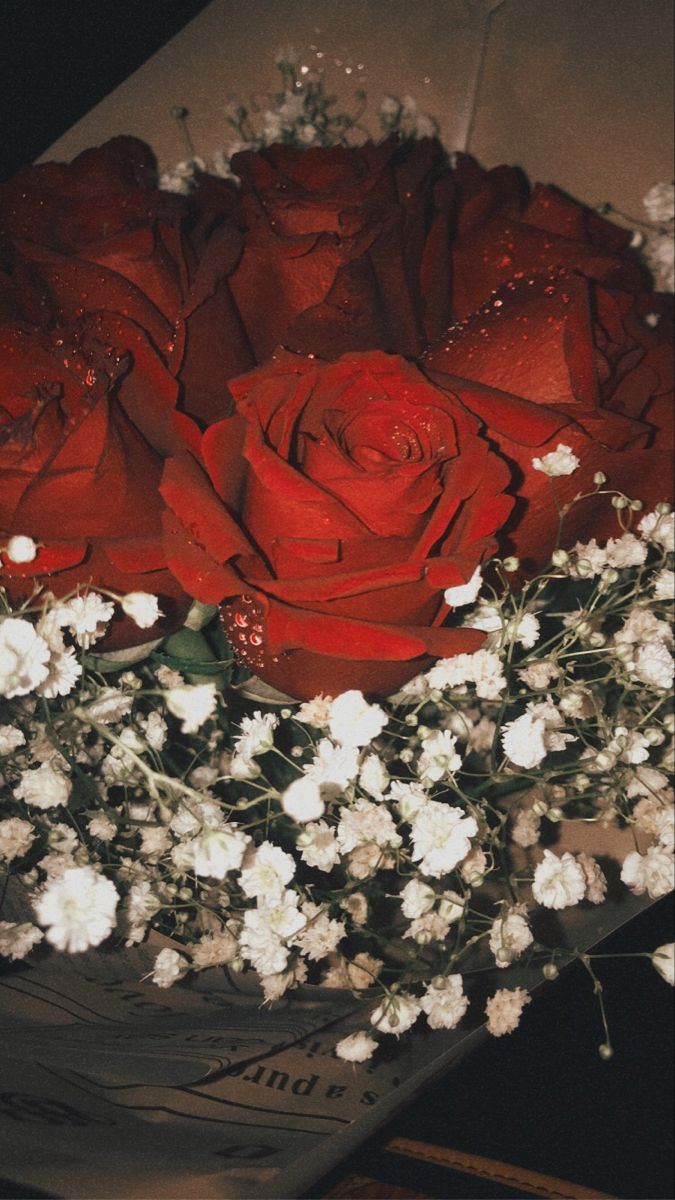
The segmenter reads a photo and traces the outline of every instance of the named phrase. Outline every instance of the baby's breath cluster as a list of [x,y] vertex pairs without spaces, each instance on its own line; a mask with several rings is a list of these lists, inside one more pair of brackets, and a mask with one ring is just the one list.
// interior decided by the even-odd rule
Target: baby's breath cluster
[[[45,942],[62,951],[77,953],[111,938],[138,944],[153,928],[176,939],[157,956],[152,978],[162,988],[209,968],[256,971],[267,1002],[306,982],[349,990],[365,997],[368,1027],[338,1043],[337,1054],[356,1063],[371,1056],[382,1034],[401,1035],[423,1017],[433,1029],[456,1027],[469,1008],[472,973],[489,965],[507,981],[511,964],[539,962],[547,979],[555,976],[562,951],[535,938],[531,911],[603,903],[608,883],[593,856],[556,849],[555,830],[570,819],[629,825],[636,843],[621,865],[621,884],[635,894],[660,897],[673,888],[673,798],[672,627],[674,515],[666,504],[647,514],[629,497],[615,497],[617,537],[557,549],[542,574],[516,588],[518,562],[496,559],[447,596],[457,620],[486,634],[480,650],[439,661],[385,701],[371,702],[358,691],[272,705],[253,699],[256,684],[237,673],[217,622],[140,649],[138,663],[121,665],[99,649],[117,604],[144,629],[158,618],[157,601],[141,593],[119,598],[84,590],[61,600],[42,592],[0,616],[0,867],[31,919],[0,921],[0,955],[20,961]],[[496,1037],[515,1029],[529,995],[507,984],[487,1001],[488,1028]],[[579,463],[566,446],[561,447],[533,465],[551,476],[573,473]],[[672,947],[659,947],[652,956],[656,969],[672,983]],[[601,471],[594,481],[598,494],[608,491]]]
[[[174,108],[174,115],[183,131],[190,153],[188,158],[165,171],[161,176],[160,185],[164,190],[187,194],[191,191],[198,173],[205,171],[224,178],[237,178],[230,165],[234,154],[247,150],[258,151],[277,144],[300,148],[345,146],[351,144],[356,134],[361,141],[369,135],[362,122],[367,106],[367,95],[364,89],[355,90],[351,112],[340,111],[337,107],[338,99],[328,91],[323,72],[299,63],[293,48],[287,47],[277,53],[276,65],[281,75],[280,90],[263,98],[253,98],[247,103],[232,101],[224,108],[224,123],[228,131],[228,140],[224,146],[214,151],[208,161],[195,155],[187,125],[188,111],[183,108]],[[378,113],[379,131],[383,136],[398,135],[407,140],[438,135],[438,124],[433,117],[421,111],[413,97],[406,95],[402,97],[387,96],[382,99]]]

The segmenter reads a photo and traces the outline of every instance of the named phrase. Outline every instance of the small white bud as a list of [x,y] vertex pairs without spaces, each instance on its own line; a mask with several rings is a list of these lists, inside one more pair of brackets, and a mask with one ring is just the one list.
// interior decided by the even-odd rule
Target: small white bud
[[5,553],[8,559],[12,562],[19,564],[33,561],[36,557],[38,548],[36,542],[30,537],[22,535],[16,535],[9,538],[6,546]]
[[511,573],[517,571],[520,565],[520,561],[518,557],[514,556],[509,556],[504,559],[502,564],[503,568],[507,573]]
[[597,486],[601,486],[607,482],[607,475],[602,471],[597,471],[593,477],[593,481]]
[[554,963],[550,962],[544,965],[542,972],[545,978],[550,981],[559,977],[559,969]]
[[561,548],[559,548],[552,553],[551,560],[556,567],[563,567],[567,565],[569,561],[569,555],[567,551]]
[[618,510],[622,510],[628,507],[629,501],[627,497],[623,495],[613,495],[611,502],[614,508]]

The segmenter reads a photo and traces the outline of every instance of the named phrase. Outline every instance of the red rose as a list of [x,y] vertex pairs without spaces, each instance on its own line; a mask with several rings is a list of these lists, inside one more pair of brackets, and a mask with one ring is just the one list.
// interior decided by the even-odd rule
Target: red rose
[[17,318],[26,318],[43,327],[78,319],[85,312],[104,309],[130,318],[142,328],[184,387],[184,408],[207,421],[223,415],[229,404],[226,379],[255,364],[225,281],[240,253],[242,239],[233,221],[222,214],[205,247],[199,228],[195,229],[195,246],[186,232],[187,206],[182,198],[157,191],[155,159],[147,146],[132,137],[117,137],[101,147],[84,152],[69,164],[49,163],[25,167],[8,183],[0,186],[0,239],[8,256]]
[[429,384],[414,367],[400,358],[376,352],[346,356],[332,366],[286,354],[231,384],[237,411],[231,419],[216,424],[193,442],[193,453],[167,461],[161,490],[169,508],[165,541],[169,565],[188,592],[207,603],[228,599],[222,615],[239,659],[273,686],[300,698],[357,687],[372,694],[391,691],[435,658],[475,649],[482,639],[473,631],[445,627],[444,589],[466,581],[494,545],[494,533],[508,517],[512,501],[502,493],[510,473],[477,433],[477,421],[461,406]]
[[[582,463],[577,472],[555,479],[555,492],[564,503],[580,492],[593,491],[593,473],[604,470],[611,486],[652,506],[670,493],[672,429],[672,345],[664,334],[644,321],[649,299],[607,289],[571,272],[556,271],[506,283],[474,314],[450,329],[442,340],[424,355],[420,365],[434,382],[461,400],[483,423],[485,434],[515,468],[514,489],[518,501],[503,533],[512,540],[504,547],[531,564],[546,562],[556,542],[558,519],[547,476],[532,468],[532,459],[553,451],[559,443],[570,446]],[[616,514],[609,504],[593,500],[574,507],[564,526],[565,545],[592,535],[600,539],[617,534]],[[657,309],[663,308],[659,298],[654,298]]]
[[523,185],[521,172],[507,166],[485,171],[467,156],[459,156],[452,177],[457,199],[456,231],[452,249],[452,306],[456,320],[472,315],[502,284],[532,275],[566,267],[609,286],[638,293],[645,290],[645,278],[636,258],[629,250],[631,231],[619,228],[554,188],[536,184],[530,196]]
[[106,643],[107,649],[144,642],[179,624],[189,601],[167,570],[161,540],[161,503],[158,490],[164,454],[175,452],[177,441],[171,421],[178,387],[142,334],[129,323],[102,313],[74,330],[63,329],[50,337],[17,325],[0,329],[0,545],[13,535],[29,535],[39,546],[35,560],[19,564],[0,558],[0,581],[13,597],[29,594],[37,581],[60,596],[86,582],[124,594],[138,589],[157,594],[165,619],[148,631],[120,618]]
[[266,359],[277,345],[332,360],[347,351],[378,348],[415,357],[449,321],[449,238],[451,210],[445,154],[439,143],[429,140],[401,145],[393,137],[382,144],[301,150],[281,145],[234,156],[232,167],[241,179],[241,218],[246,232],[244,251],[229,281],[258,363]]

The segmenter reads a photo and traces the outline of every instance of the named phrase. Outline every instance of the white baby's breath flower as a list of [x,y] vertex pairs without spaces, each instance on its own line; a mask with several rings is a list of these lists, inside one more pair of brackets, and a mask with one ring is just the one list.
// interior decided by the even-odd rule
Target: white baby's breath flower
[[559,677],[560,671],[556,665],[548,660],[541,660],[532,663],[530,666],[520,669],[517,673],[520,678],[525,683],[534,690],[545,690],[550,686],[551,682]]
[[67,626],[75,639],[82,648],[87,649],[105,633],[107,625],[114,615],[114,603],[104,600],[97,592],[90,592],[84,595],[72,597],[69,601],[59,604],[53,610],[60,625]]
[[343,853],[347,853],[358,847],[370,845],[381,848],[398,848],[401,844],[401,838],[396,829],[391,813],[382,806],[361,798],[350,807],[343,808],[337,830],[338,846]]
[[121,598],[121,606],[123,610],[140,629],[149,629],[164,615],[159,608],[157,596],[141,591],[136,591],[127,594]]
[[171,948],[163,948],[156,957],[153,970],[150,975],[151,981],[161,988],[169,988],[184,975],[189,967],[189,961],[182,955]]
[[274,898],[282,894],[285,886],[295,876],[295,864],[293,858],[279,847],[266,840],[256,849],[249,852],[246,860],[247,864],[241,872],[240,883],[245,896],[252,897],[264,897],[270,902],[274,902]]
[[667,690],[672,686],[675,661],[665,642],[657,640],[642,645],[637,649],[633,663],[629,669],[632,676],[649,687],[659,690]]
[[488,1018],[487,1025],[488,1032],[493,1036],[498,1037],[512,1032],[518,1027],[524,1006],[531,1001],[531,997],[525,989],[521,988],[514,989],[500,989],[487,1001],[485,1010]]
[[538,844],[540,836],[541,818],[530,808],[521,807],[516,809],[512,815],[511,824],[511,838],[516,845],[525,848]]
[[398,1037],[409,1029],[416,1021],[421,1011],[420,1002],[414,997],[404,993],[398,993],[387,996],[376,1008],[373,1012],[370,1019],[374,1027],[382,1032],[393,1034]]
[[[368,919],[369,913],[369,908],[367,898],[362,892],[354,891],[340,900],[339,905],[351,918],[353,924],[357,926],[365,925]],[[356,960],[361,956],[357,955]]]
[[459,1024],[467,1010],[469,1002],[463,990],[463,980],[461,974],[453,974],[448,976],[439,976],[428,985],[420,1002],[420,1006],[427,1016],[427,1022],[431,1029],[453,1029]]
[[72,648],[64,648],[62,652],[56,654],[52,653],[49,663],[49,669],[47,677],[38,687],[38,692],[49,700],[61,695],[67,695],[72,691],[82,674],[82,668]]
[[129,714],[133,706],[133,696],[120,688],[108,687],[101,690],[96,697],[84,707],[89,718],[93,721],[104,724],[117,724],[124,716]]
[[315,756],[305,771],[306,776],[323,787],[323,795],[327,798],[335,797],[352,783],[358,774],[360,754],[357,746],[337,746],[328,738],[322,738],[315,748]]
[[47,928],[46,939],[59,950],[76,953],[98,945],[112,932],[115,924],[115,914],[119,898],[115,885],[89,866],[66,869],[61,876],[50,881],[35,901],[34,906],[38,922]]
[[306,958],[313,961],[319,961],[331,954],[346,934],[346,928],[342,921],[331,919],[328,910],[323,906],[308,902],[302,905],[302,912],[306,919],[306,924],[295,936],[294,941]]
[[319,785],[312,779],[303,776],[295,780],[286,788],[281,797],[281,805],[285,813],[299,824],[316,821],[322,816],[325,810],[325,806]]
[[661,600],[670,601],[675,599],[675,572],[664,567],[654,579],[654,590],[653,594],[655,600]]
[[239,955],[239,948],[236,938],[227,928],[220,931],[205,935],[200,941],[191,947],[192,961],[194,966],[200,969],[215,966],[224,966],[234,962]]
[[566,476],[572,474],[580,465],[580,461],[568,446],[559,442],[555,451],[550,452],[542,457],[536,457],[532,459],[532,465],[535,470],[542,472],[550,477]]
[[520,957],[523,952],[533,941],[533,935],[527,918],[525,905],[518,905],[506,909],[494,922],[490,933],[489,944],[496,961],[498,967],[505,968]]
[[456,738],[448,729],[435,729],[422,740],[422,752],[417,763],[417,773],[422,783],[434,784],[438,782],[461,769],[462,760],[456,749]]
[[195,733],[214,713],[217,706],[217,699],[215,685],[212,681],[210,683],[170,688],[166,694],[166,706],[172,714],[182,721],[181,729],[183,733]]
[[606,557],[608,565],[617,569],[622,569],[641,565],[645,562],[647,555],[647,546],[630,532],[624,532],[620,538],[608,540],[606,548]]
[[675,183],[662,181],[654,184],[649,188],[642,201],[650,221],[656,224],[665,224],[675,218]]
[[337,1057],[345,1061],[355,1063],[361,1063],[371,1058],[378,1045],[377,1041],[370,1036],[366,1031],[358,1031],[340,1040],[335,1047],[335,1053]]
[[273,975],[263,975],[260,981],[265,998],[265,1003],[272,1003],[282,997],[286,991],[299,985],[306,981],[308,972],[306,963],[299,957],[286,971]]
[[14,795],[33,807],[44,810],[63,805],[67,805],[72,789],[72,782],[59,770],[49,763],[43,763],[39,768],[22,772],[20,781],[14,789]]
[[334,831],[323,821],[319,821],[307,824],[297,838],[297,845],[301,852],[301,858],[307,865],[329,873],[339,860],[340,852]]
[[0,725],[0,757],[8,755],[21,746],[25,744],[26,740],[23,731],[16,726],[10,725]]
[[660,898],[673,890],[675,883],[673,876],[673,854],[660,846],[651,846],[643,856],[636,851],[629,854],[624,861],[621,872],[621,879],[636,896],[646,893],[653,899]]
[[586,878],[582,868],[570,852],[565,852],[559,857],[549,850],[545,850],[543,859],[535,869],[532,891],[537,902],[546,908],[559,909],[576,905],[584,898],[586,891]]
[[38,635],[30,622],[21,618],[7,617],[0,620],[0,694],[9,698],[28,694],[47,678],[50,650],[46,641]]
[[360,691],[352,690],[339,695],[332,703],[329,724],[329,729],[332,737],[343,746],[356,747],[365,746],[381,733],[387,722],[387,715],[380,706],[369,704]]
[[607,556],[605,548],[598,545],[594,537],[586,544],[577,541],[572,551],[576,561],[571,564],[571,574],[575,577],[591,578],[601,574],[607,564]]
[[603,871],[595,858],[583,852],[576,855],[578,863],[581,867],[584,874],[586,886],[585,899],[594,904],[599,904],[604,901],[607,891],[607,880]]
[[42,940],[44,935],[36,926],[29,922],[13,923],[15,922],[0,921],[0,956],[7,958],[11,961],[23,960],[34,946]]
[[462,809],[436,801],[429,800],[414,816],[411,823],[412,859],[419,863],[421,872],[426,875],[438,878],[453,870],[469,853],[471,846],[470,839],[478,833],[477,822],[473,816],[466,816]]
[[158,711],[154,710],[145,717],[140,717],[138,723],[142,731],[149,746],[155,750],[161,750],[164,746],[168,731],[168,727],[166,722]]
[[329,723],[333,699],[332,697],[319,694],[310,701],[302,703],[296,713],[297,720],[314,728],[321,729],[327,728]]
[[272,713],[263,714],[259,711],[255,711],[252,717],[243,716],[240,727],[240,733],[234,740],[235,753],[247,759],[267,753],[274,745],[274,731],[277,727],[279,722],[278,716]]
[[381,758],[376,754],[368,754],[363,761],[359,775],[359,783],[362,789],[378,801],[382,800],[389,782],[389,773]]
[[251,842],[251,838],[233,825],[226,825],[218,828],[204,829],[201,834],[183,846],[183,851],[189,853],[193,870],[197,876],[214,878],[222,880],[229,872],[240,868],[247,849]]
[[429,912],[433,907],[437,898],[436,892],[424,881],[414,878],[409,881],[401,891],[400,896],[402,903],[402,913],[407,919],[413,920]]
[[10,817],[0,821],[0,858],[7,863],[26,854],[30,848],[36,836],[35,828],[29,822],[18,817]]
[[545,702],[528,704],[526,711],[522,716],[504,725],[502,733],[502,742],[504,750],[511,762],[528,770],[532,769],[540,764],[548,753],[563,750],[568,742],[576,740],[574,736],[559,731],[564,722],[563,716],[548,697]]
[[672,943],[660,945],[652,954],[651,957],[652,964],[665,981],[674,987],[675,983],[675,943]]
[[675,512],[661,513],[654,511],[642,517],[638,525],[638,529],[645,539],[656,543],[669,552],[675,551]]
[[117,832],[117,824],[107,816],[101,813],[93,817],[88,823],[87,828],[91,837],[104,842],[109,842],[114,838]]
[[399,780],[393,780],[389,792],[389,797],[393,802],[401,820],[408,822],[411,821],[417,811],[428,802],[428,796],[421,783],[409,783]]
[[444,596],[446,604],[455,609],[461,607],[474,603],[480,591],[482,584],[482,577],[481,568],[479,565],[475,570],[470,580],[463,584],[446,589]]
[[12,563],[21,564],[33,561],[37,555],[38,547],[35,541],[31,537],[24,535],[14,535],[9,538],[3,551],[7,559]]

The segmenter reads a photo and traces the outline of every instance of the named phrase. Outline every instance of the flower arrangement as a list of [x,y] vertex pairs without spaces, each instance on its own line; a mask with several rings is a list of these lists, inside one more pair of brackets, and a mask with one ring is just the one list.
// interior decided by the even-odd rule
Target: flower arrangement
[[[66,164],[27,167],[0,190],[3,301],[0,371],[0,582],[1,868],[27,919],[0,921],[0,955],[19,961],[46,943],[73,954],[116,937],[134,945],[154,928],[176,940],[157,955],[152,978],[162,988],[211,967],[256,971],[267,1002],[308,981],[363,994],[365,1028],[337,1045],[337,1055],[358,1063],[374,1053],[378,1034],[402,1034],[424,1014],[431,1028],[454,1028],[468,1007],[464,976],[488,962],[508,981],[487,1002],[488,1029],[498,1037],[516,1027],[528,993],[508,986],[510,964],[527,959],[552,978],[569,953],[539,937],[537,910],[603,903],[608,883],[595,857],[551,849],[551,832],[569,820],[630,825],[637,841],[621,867],[622,887],[655,898],[673,889],[672,630],[674,519],[667,495],[672,406],[666,296],[651,293],[625,232],[551,188],[530,189],[511,167],[485,171],[465,155],[449,161],[438,141],[398,136],[410,102],[385,105],[391,135],[381,144],[346,145],[359,119],[335,116],[319,83],[303,93],[287,61],[284,89],[257,136],[242,109],[230,118],[249,143],[219,175],[190,160],[190,188],[159,189],[152,153],[133,138],[119,138]],[[646,955],[672,984],[672,945]]]

